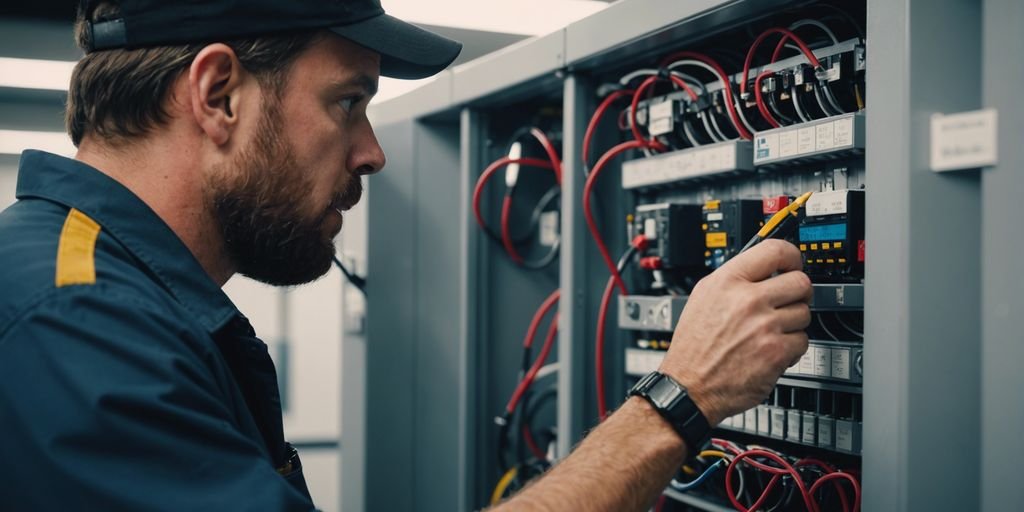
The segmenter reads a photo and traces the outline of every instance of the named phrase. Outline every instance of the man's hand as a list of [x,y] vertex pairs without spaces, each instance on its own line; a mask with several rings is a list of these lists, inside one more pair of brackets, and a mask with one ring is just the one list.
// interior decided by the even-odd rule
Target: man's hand
[[807,351],[808,339],[804,331],[811,319],[808,303],[812,296],[811,282],[803,272],[801,254],[793,244],[777,240],[767,240],[731,260],[717,271],[700,281],[694,289],[676,327],[671,345],[660,369],[683,384],[713,427],[725,418],[753,407],[765,399],[785,369],[795,363]]

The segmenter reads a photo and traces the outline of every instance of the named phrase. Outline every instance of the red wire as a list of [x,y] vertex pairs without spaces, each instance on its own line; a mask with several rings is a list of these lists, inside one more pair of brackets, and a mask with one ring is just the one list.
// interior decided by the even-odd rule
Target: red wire
[[[757,509],[780,477],[785,474],[789,474],[793,479],[809,512],[819,512],[816,501],[814,501],[800,475],[793,466],[777,455],[766,450],[749,450],[737,455],[728,466],[726,474],[726,489],[728,497],[735,508],[741,512],[749,512]],[[762,494],[755,506],[749,509],[743,506],[735,495],[735,491],[732,485],[732,474],[739,462],[755,456],[768,458],[783,467],[779,468],[768,467],[766,471],[775,475]]]
[[643,142],[632,140],[617,145],[603,155],[598,161],[587,178],[583,193],[583,205],[584,215],[590,232],[606,265],[609,269],[615,284],[623,295],[628,294],[626,287],[602,238],[591,210],[591,194],[597,179],[601,172],[608,163],[616,157],[627,150],[641,148],[650,146]]
[[[661,78],[657,75],[652,75],[643,81],[634,93],[631,103],[630,110],[631,130],[636,141],[645,143],[660,150],[666,149],[663,145],[652,137],[651,139],[645,139],[640,132],[637,120],[637,112],[640,99],[644,92],[651,87]],[[670,80],[677,86],[686,91],[693,101],[697,101],[698,97],[685,81],[672,75],[669,75]]]
[[546,338],[540,353],[527,373],[520,382],[506,407],[506,412],[511,414],[515,409],[522,397],[532,384],[538,373],[549,355],[557,335],[558,330],[557,328],[558,320],[557,315],[552,321]]
[[523,258],[516,250],[510,232],[510,214],[512,202],[511,195],[506,194],[503,200],[500,220],[501,228],[501,235],[502,243],[509,257],[518,265],[523,264]]
[[544,132],[537,128],[531,128],[530,131],[531,135],[541,144],[548,156],[556,176],[556,181],[560,186],[562,182],[562,166],[558,154],[551,141]]
[[614,102],[621,98],[629,96],[633,94],[634,90],[618,90],[606,97],[599,105],[591,118],[584,135],[582,146],[582,153],[584,168],[588,167],[591,141],[596,131],[598,125],[601,119]]
[[548,312],[558,301],[560,297],[560,290],[555,289],[542,303],[534,314],[523,342],[524,349],[531,348],[537,331],[541,322]]
[[604,340],[606,319],[611,300],[615,287],[614,277],[609,277],[608,281],[603,292],[599,309],[596,329],[595,348],[595,368],[596,388],[598,415],[600,421],[604,421],[608,416],[607,412],[608,410],[605,393],[604,376]]
[[671,55],[663,61],[662,66],[666,66],[672,62],[684,59],[691,59],[698,60],[712,67],[723,83],[726,98],[727,108],[730,118],[740,137],[747,140],[751,140],[753,136],[745,127],[742,123],[736,110],[734,98],[732,92],[730,79],[718,62],[704,54],[690,51],[683,51]]
[[[860,510],[861,498],[861,488],[859,483],[856,478],[848,473],[842,472],[834,472],[823,476],[816,481],[811,487],[809,491],[812,495],[819,490],[822,485],[832,480],[844,479],[849,481],[854,490],[854,500],[853,511],[856,512]],[[846,505],[844,501],[844,510]],[[841,496],[845,496],[843,493]]]
[[547,460],[546,453],[536,444],[529,426],[524,424],[521,429],[521,432],[526,443],[530,451],[538,460]]
[[662,494],[657,501],[655,506],[654,508],[655,512],[661,512],[666,501],[667,497],[666,495]]
[[[827,463],[818,459],[810,458],[805,458],[800,460],[794,465],[795,467],[808,466],[815,466],[820,468],[827,474],[835,473],[837,471],[834,467]],[[836,490],[839,496],[844,512],[848,512],[850,511],[848,499],[845,490],[839,482],[834,482]],[[810,492],[813,496],[813,491]]]
[[773,27],[760,34],[748,51],[744,64],[740,85],[740,89],[741,95],[745,95],[747,87],[747,81],[749,78],[749,72],[754,55],[761,42],[769,36],[775,34],[782,34],[785,39],[791,39],[797,44],[808,59],[813,67],[817,68],[820,67],[820,63],[816,57],[804,41],[797,36],[791,31],[787,29],[779,27]]
[[781,127],[781,125],[772,115],[765,103],[763,96],[762,97],[761,83],[764,78],[773,74],[774,72],[767,70],[761,73],[755,78],[754,87],[754,93],[757,107],[763,117],[772,127],[777,128]]
[[[495,172],[504,167],[511,164],[519,164],[525,166],[529,166],[548,169],[553,169],[552,163],[541,159],[529,158],[512,159],[507,157],[503,157],[494,162],[487,167],[478,179],[474,189],[472,200],[472,207],[475,218],[480,227],[486,229],[486,225],[481,214],[480,205],[483,189],[489,179],[493,176]],[[515,261],[519,256],[513,251],[508,254]],[[502,230],[504,239],[504,232],[507,231],[507,227],[503,221]]]

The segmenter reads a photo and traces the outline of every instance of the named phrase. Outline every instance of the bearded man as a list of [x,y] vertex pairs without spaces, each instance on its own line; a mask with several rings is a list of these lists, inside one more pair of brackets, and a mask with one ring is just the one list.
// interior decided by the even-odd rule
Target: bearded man
[[[420,79],[445,69],[459,53],[461,45],[386,15],[377,0],[83,1],[76,27],[77,42],[87,53],[73,71],[65,124],[78,151],[73,159],[29,150],[21,158],[16,203],[0,215],[0,426],[0,458],[8,468],[0,482],[0,510],[313,510],[296,451],[285,441],[275,371],[265,345],[220,288],[236,273],[275,285],[296,285],[316,279],[329,269],[345,211],[360,199],[362,177],[381,171],[386,161],[365,112],[380,75]],[[710,426],[763,400],[783,370],[806,349],[810,286],[794,246],[768,242],[738,257],[696,287],[660,373],[648,380],[652,393],[631,398],[548,475],[500,507],[521,510],[640,510],[650,504],[688,453],[698,449]],[[667,405],[656,400],[655,386],[677,398]]]

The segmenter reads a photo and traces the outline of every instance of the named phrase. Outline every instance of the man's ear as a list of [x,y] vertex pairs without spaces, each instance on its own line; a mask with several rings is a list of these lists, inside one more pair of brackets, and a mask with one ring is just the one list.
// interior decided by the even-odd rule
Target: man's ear
[[204,131],[214,144],[219,146],[227,143],[238,124],[237,107],[239,103],[238,94],[244,71],[233,50],[226,45],[218,43],[209,45],[202,49],[192,62],[188,74],[188,91],[193,115],[199,127]]

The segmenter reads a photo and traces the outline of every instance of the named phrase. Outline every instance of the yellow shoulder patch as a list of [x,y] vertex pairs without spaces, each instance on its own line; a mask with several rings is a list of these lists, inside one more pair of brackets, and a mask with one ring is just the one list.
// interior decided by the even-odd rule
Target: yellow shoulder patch
[[72,285],[90,285],[96,283],[95,262],[95,245],[101,229],[100,225],[92,219],[77,209],[71,209],[62,228],[59,243],[56,264],[56,288]]

